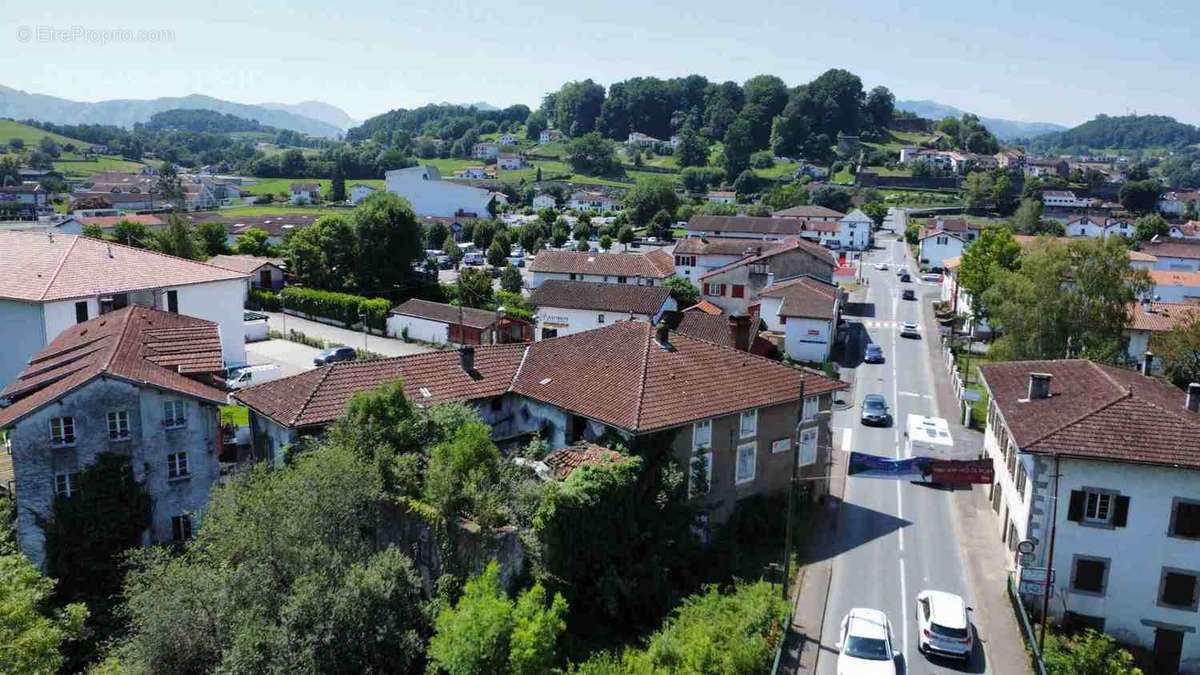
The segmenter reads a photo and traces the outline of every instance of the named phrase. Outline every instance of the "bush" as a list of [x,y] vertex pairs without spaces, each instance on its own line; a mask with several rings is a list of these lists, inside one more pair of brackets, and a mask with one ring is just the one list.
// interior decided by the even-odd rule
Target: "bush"
[[281,304],[279,295],[270,291],[255,289],[251,289],[249,293],[247,304],[251,310],[281,312]]
[[380,330],[385,329],[387,316],[392,304],[386,299],[372,299],[357,295],[305,288],[287,287],[281,293],[282,303],[287,307],[306,314],[336,320],[349,327],[360,321],[360,316],[365,313],[368,325],[373,329]]

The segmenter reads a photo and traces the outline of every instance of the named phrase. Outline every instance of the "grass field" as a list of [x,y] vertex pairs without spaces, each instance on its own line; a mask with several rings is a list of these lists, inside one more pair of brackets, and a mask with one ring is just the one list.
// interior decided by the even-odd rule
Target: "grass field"
[[[318,183],[323,193],[327,193],[331,188],[331,181],[327,179],[289,178],[276,178],[272,179],[259,179],[257,184],[248,186],[244,189],[252,195],[274,194],[277,198],[280,192],[290,193],[290,185],[297,182],[306,183]],[[382,190],[385,182],[381,179],[368,179],[356,180],[346,179],[347,192],[352,185],[361,183]]]
[[75,176],[85,176],[100,172],[136,172],[146,165],[141,162],[129,161],[116,156],[97,156],[85,161],[74,154],[53,162],[53,168],[68,177]]
[[324,215],[334,213],[347,214],[352,210],[344,207],[339,208],[325,207],[307,207],[283,205],[267,205],[263,206],[249,206],[221,209],[209,213],[227,217],[281,216],[298,215]]
[[75,139],[48,132],[38,128],[10,120],[0,119],[0,143],[8,144],[11,139],[18,138],[25,142],[27,147],[36,146],[42,137],[49,137],[60,145],[70,143],[81,147],[90,146],[91,144]]

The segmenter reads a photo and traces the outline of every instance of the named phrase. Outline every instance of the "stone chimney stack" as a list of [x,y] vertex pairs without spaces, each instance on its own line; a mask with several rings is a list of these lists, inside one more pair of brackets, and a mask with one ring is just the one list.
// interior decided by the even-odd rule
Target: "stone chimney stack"
[[474,372],[475,354],[475,350],[473,346],[462,346],[459,350],[460,360],[461,366],[464,372],[470,374]]
[[1146,351],[1143,356],[1140,371],[1145,376],[1151,376],[1154,357],[1153,353],[1149,351]]

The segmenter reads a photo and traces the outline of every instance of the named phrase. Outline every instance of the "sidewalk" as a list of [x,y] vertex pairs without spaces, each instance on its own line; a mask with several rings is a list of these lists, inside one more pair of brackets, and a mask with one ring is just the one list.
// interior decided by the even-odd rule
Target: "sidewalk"
[[[275,312],[263,312],[269,317],[268,324],[270,330],[284,333],[295,330],[309,336],[360,349],[364,347],[364,332],[355,331],[302,318]],[[372,335],[366,336],[366,350],[387,356],[402,356],[433,351],[433,349],[421,344],[405,342],[399,339]]]

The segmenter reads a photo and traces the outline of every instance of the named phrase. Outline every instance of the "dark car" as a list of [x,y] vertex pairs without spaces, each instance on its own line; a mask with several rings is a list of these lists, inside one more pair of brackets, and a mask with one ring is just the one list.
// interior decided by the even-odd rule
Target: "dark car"
[[891,420],[891,416],[885,398],[879,394],[869,394],[863,398],[862,404],[861,419],[861,423],[865,425],[871,425],[888,426]]
[[314,366],[320,366],[342,361],[353,361],[356,357],[356,353],[353,348],[346,346],[330,347],[324,350],[313,359]]
[[878,345],[874,343],[870,343],[865,347],[864,362],[875,364],[884,362],[884,354],[882,348]]
[[915,300],[916,298],[914,290],[910,289],[905,289],[902,294],[902,298],[905,300]]
[[907,283],[911,282],[911,276],[907,273],[903,273],[905,274],[900,275],[899,280],[903,283]]

